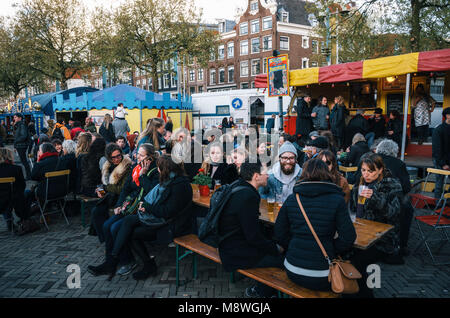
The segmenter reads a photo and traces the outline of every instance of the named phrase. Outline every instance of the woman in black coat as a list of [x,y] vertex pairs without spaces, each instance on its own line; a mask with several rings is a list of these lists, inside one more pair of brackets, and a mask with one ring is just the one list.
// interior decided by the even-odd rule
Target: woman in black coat
[[311,114],[311,108],[308,106],[311,101],[311,97],[307,95],[302,99],[298,99],[296,109],[297,114],[296,125],[296,136],[301,135],[301,138],[305,143],[310,133],[313,129],[313,124]]
[[104,120],[99,130],[99,134],[104,138],[107,144],[116,141],[114,129],[112,122],[113,121],[111,115],[107,114],[104,116]]
[[358,166],[361,157],[366,153],[370,152],[370,148],[369,148],[364,136],[362,134],[358,133],[353,137],[352,144],[346,157],[341,163],[345,166]]
[[344,104],[344,99],[341,95],[335,98],[335,104],[331,111],[330,116],[330,120],[329,118],[331,130],[335,139],[338,144],[338,148],[340,149],[344,146],[345,130],[345,119],[348,112]]
[[386,137],[395,141],[398,145],[400,149],[402,145],[402,143],[403,123],[400,117],[400,113],[395,110],[390,112],[390,119],[388,123],[387,122],[386,133]]
[[218,181],[221,184],[225,184],[226,179],[225,174],[228,165],[224,161],[224,157],[221,145],[218,141],[207,146],[208,150],[208,156],[202,164],[201,168],[212,178],[212,183],[211,187],[213,188]]
[[[274,229],[275,239],[286,251],[286,256],[284,264],[288,277],[297,284],[308,289],[328,291],[331,287],[328,281],[329,264],[322,253],[309,228],[297,202],[296,195],[298,194],[307,215],[316,233],[330,258],[334,259],[336,255],[351,249],[356,238],[356,232],[351,220],[342,189],[332,182],[333,179],[325,163],[319,159],[311,159],[304,164],[301,177],[294,189],[294,193],[287,198],[279,212]],[[337,231],[338,237],[334,238]]]
[[84,155],[80,158],[80,193],[87,196],[92,197],[97,197],[95,190],[102,182],[102,173],[99,167],[99,160],[104,156],[106,144],[104,138],[96,138],[90,147],[88,154]]

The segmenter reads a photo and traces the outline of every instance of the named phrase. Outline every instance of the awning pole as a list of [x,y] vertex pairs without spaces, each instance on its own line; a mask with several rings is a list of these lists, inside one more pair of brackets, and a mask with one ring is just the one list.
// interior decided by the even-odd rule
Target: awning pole
[[405,157],[406,144],[407,128],[408,111],[409,107],[410,84],[411,80],[411,74],[409,73],[407,74],[406,83],[406,87],[405,98],[404,109],[403,130],[402,140],[401,153],[401,160],[404,161]]

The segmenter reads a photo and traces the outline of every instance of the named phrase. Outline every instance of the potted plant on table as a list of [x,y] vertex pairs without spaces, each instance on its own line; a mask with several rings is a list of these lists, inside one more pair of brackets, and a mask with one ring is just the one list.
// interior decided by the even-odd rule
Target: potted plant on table
[[192,183],[198,185],[199,191],[201,196],[209,196],[210,190],[211,185],[212,187],[212,181],[211,177],[206,174],[204,170],[205,169],[199,169],[197,174],[193,179]]

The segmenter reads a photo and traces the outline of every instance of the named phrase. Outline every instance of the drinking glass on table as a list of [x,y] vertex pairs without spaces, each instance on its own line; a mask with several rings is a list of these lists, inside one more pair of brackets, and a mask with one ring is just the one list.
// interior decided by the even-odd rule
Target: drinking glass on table
[[214,189],[214,191],[221,187],[221,183],[220,180],[215,180]]
[[364,205],[366,200],[366,197],[365,197],[361,195],[363,191],[370,189],[369,188],[369,187],[364,185],[360,185],[358,189],[358,204]]

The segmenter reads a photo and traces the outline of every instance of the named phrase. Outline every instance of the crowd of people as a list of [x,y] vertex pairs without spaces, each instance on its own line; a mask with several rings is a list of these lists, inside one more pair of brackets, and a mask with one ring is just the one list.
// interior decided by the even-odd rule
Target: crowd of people
[[[0,147],[0,177],[15,176],[13,209],[21,221],[31,218],[30,207],[33,201],[43,197],[44,172],[70,169],[70,191],[99,199],[92,211],[89,233],[97,236],[100,243],[104,243],[106,257],[102,264],[87,266],[92,275],[128,275],[137,267],[137,257],[143,266],[132,274],[134,279],[143,280],[157,273],[157,262],[145,242],[154,241],[168,244],[177,236],[197,232],[197,218],[206,215],[192,204],[192,181],[199,172],[210,176],[212,190],[218,185],[229,184],[233,187],[242,187],[225,204],[219,222],[219,235],[234,232],[218,244],[223,267],[228,271],[257,267],[283,267],[292,281],[312,290],[330,290],[328,266],[308,227],[297,203],[297,194],[329,256],[347,255],[362,274],[359,296],[373,296],[365,283],[367,265],[377,262],[404,264],[403,257],[408,254],[407,245],[413,210],[408,196],[411,186],[405,164],[399,158],[399,113],[392,112],[387,126],[378,109],[368,122],[360,113],[345,126],[346,109],[341,96],[335,99],[336,105],[328,112],[327,97],[319,98],[320,104],[310,109],[311,96],[306,96],[297,104],[297,135],[281,134],[277,144],[273,137],[259,132],[255,125],[241,131],[231,119],[224,118],[220,126],[202,134],[193,134],[182,128],[172,131],[174,125],[159,118],[150,118],[143,132],[130,134],[123,105],[119,105],[114,118],[106,114],[98,133],[89,117],[83,127],[75,121],[58,123],[37,138],[36,162],[31,170],[28,164],[27,153],[31,137],[20,113],[15,116],[16,135],[15,146],[27,173],[24,179],[21,167],[14,164],[12,151]],[[356,234],[351,218],[352,213],[361,218],[394,225],[394,229],[367,250],[352,250]],[[450,108],[443,111],[445,122],[433,132],[433,158],[437,167],[450,171]],[[272,231],[264,231],[259,221],[260,199],[276,201],[282,205]],[[270,287],[258,284],[245,290],[246,297],[271,297],[274,292]],[[358,171],[348,179],[339,172],[338,165],[357,165]],[[25,192],[25,182],[28,178],[39,182],[35,190]],[[56,184],[48,191],[58,197],[61,187]],[[3,185],[0,189],[2,201],[8,190]],[[200,148],[200,161],[196,156]]]

